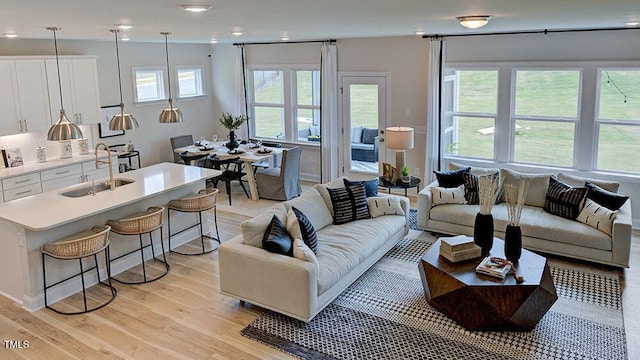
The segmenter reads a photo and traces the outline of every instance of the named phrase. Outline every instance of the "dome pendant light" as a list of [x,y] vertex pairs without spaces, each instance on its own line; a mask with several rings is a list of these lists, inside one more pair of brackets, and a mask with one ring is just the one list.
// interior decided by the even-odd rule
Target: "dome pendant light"
[[182,112],[178,108],[174,108],[172,104],[172,100],[171,87],[170,85],[171,81],[169,75],[170,71],[169,66],[168,43],[168,38],[169,32],[163,32],[160,34],[164,35],[165,39],[166,65],[167,64],[168,87],[169,97],[168,99],[169,107],[161,112],[159,119],[159,123],[175,123],[184,121]]
[[56,32],[62,29],[59,27],[47,27],[46,29],[53,32],[58,81],[60,94],[60,104],[61,102],[60,116],[57,122],[52,125],[47,134],[47,140],[52,141],[60,141],[84,138],[82,132],[78,126],[74,123],[73,123],[66,117],[63,102],[63,97],[60,72],[59,60],[57,44]]
[[137,121],[131,114],[125,113],[124,108],[123,98],[122,91],[121,74],[119,53],[118,38],[118,33],[121,31],[116,29],[111,29],[110,32],[114,33],[115,39],[116,51],[118,74],[119,87],[120,101],[120,113],[113,116],[109,123],[109,130],[126,130],[137,129],[139,126]]

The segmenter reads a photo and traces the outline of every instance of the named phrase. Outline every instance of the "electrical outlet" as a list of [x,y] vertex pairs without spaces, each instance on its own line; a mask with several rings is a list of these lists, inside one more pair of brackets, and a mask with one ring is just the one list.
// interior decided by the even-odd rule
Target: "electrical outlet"
[[25,246],[25,243],[24,234],[19,232],[17,234],[17,238],[18,246],[23,247]]

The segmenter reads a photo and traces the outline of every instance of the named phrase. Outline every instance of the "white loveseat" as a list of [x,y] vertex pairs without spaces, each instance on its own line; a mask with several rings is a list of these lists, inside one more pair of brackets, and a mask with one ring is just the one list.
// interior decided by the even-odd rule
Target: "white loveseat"
[[[611,236],[583,223],[571,220],[545,212],[541,206],[524,206],[521,217],[521,226],[523,247],[532,250],[621,267],[628,267],[632,227],[631,200],[627,200],[619,210],[613,224]],[[428,231],[446,234],[461,234],[473,237],[475,217],[479,210],[479,205],[448,204],[432,206],[433,202],[431,188],[439,185],[436,180],[419,192],[417,203],[418,227]],[[505,203],[498,203],[493,208],[492,213],[494,220],[494,235],[503,239],[508,220],[507,207]],[[559,180],[573,186],[584,186],[584,182],[567,175],[557,174]],[[544,198],[546,190],[538,188],[532,188],[534,193],[530,195]],[[487,171],[477,170],[479,175]],[[454,164],[453,169],[459,168]]]
[[[304,321],[309,321],[376,262],[407,234],[409,227],[409,202],[407,198],[398,197],[405,216],[386,215],[375,218],[359,220],[340,225],[332,225],[331,203],[326,188],[344,187],[342,177],[329,183],[316,185],[297,198],[275,205],[263,214],[241,224],[242,234],[223,243],[218,249],[220,286],[221,293],[286,315]],[[274,213],[282,220],[292,206],[304,213],[315,227],[318,239],[317,266],[312,262],[270,252],[247,243],[258,244]],[[395,196],[381,194],[378,196]]]

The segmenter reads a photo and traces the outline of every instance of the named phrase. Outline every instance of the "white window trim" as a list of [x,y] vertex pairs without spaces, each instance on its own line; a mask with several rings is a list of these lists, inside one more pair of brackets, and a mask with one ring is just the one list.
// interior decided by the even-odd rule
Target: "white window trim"
[[[147,104],[156,104],[163,101],[167,101],[167,92],[165,88],[165,81],[168,80],[166,72],[163,67],[155,66],[141,66],[139,67],[132,67],[132,75],[134,102],[134,104],[138,105]],[[136,73],[140,71],[150,71],[159,72],[162,78],[159,82],[159,90],[162,94],[163,98],[150,100],[139,100],[138,95],[136,77]]]
[[[200,65],[178,65],[174,67],[175,72],[174,75],[176,87],[176,99],[185,100],[192,99],[203,98],[207,97],[206,86],[206,80],[205,82],[206,75],[204,66]],[[185,96],[180,95],[179,76],[179,70],[200,70],[200,77],[199,81],[201,94]]]

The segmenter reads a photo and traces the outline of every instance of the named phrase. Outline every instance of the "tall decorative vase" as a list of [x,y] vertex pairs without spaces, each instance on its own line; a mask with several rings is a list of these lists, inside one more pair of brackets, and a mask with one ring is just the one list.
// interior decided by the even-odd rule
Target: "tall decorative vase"
[[522,243],[522,237],[521,230],[520,226],[507,225],[505,233],[504,246],[504,252],[507,259],[515,264],[517,263],[521,255]]
[[229,133],[229,141],[225,143],[225,146],[230,150],[232,150],[239,147],[240,144],[239,143],[236,139],[235,133],[232,129]]
[[483,257],[488,255],[493,245],[494,223],[492,214],[485,214],[477,213],[474,226],[474,243],[481,247]]

